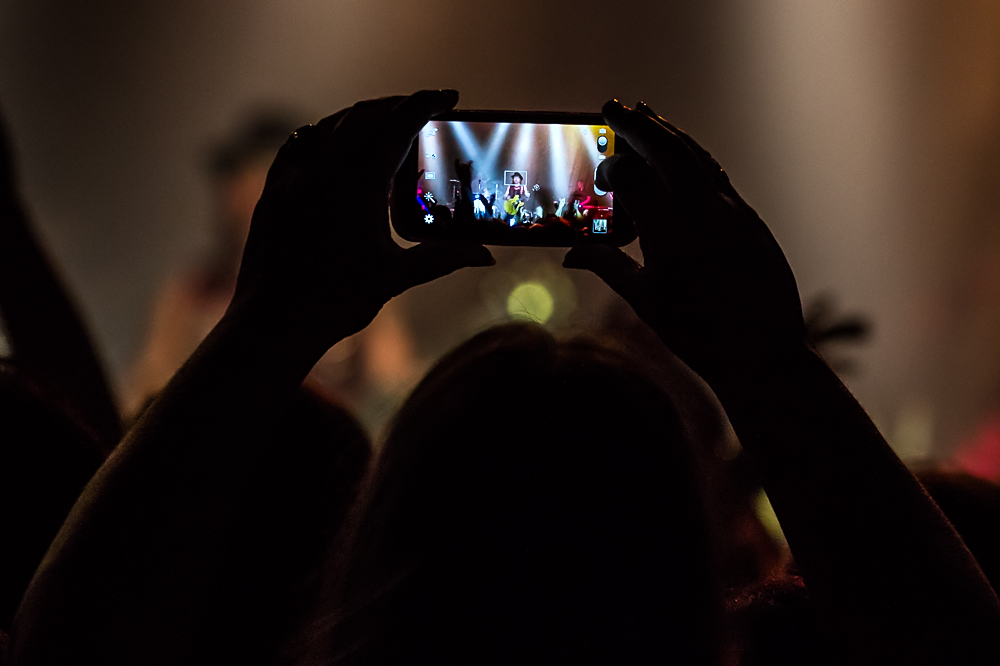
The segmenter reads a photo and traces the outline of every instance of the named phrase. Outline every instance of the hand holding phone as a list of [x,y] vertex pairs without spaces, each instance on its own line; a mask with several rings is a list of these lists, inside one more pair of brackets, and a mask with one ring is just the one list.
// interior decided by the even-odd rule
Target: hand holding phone
[[622,252],[609,247],[578,247],[567,253],[563,266],[590,269],[621,295],[683,361],[707,380],[741,361],[768,358],[804,348],[807,342],[796,281],[780,247],[756,212],[741,198],[718,163],[698,143],[640,103],[633,111],[612,100],[604,106],[604,118],[621,135],[626,136],[636,152],[610,160],[600,169],[600,182],[614,188],[620,203],[632,213],[639,230],[644,266]]
[[231,310],[241,308],[265,320],[281,320],[306,338],[304,346],[325,352],[334,342],[365,327],[388,300],[408,289],[467,266],[489,265],[494,262],[487,249],[470,244],[428,243],[404,249],[392,241],[387,217],[388,195],[392,179],[420,128],[434,115],[452,107],[459,97],[455,91],[422,91],[410,96],[364,101],[296,132],[279,151],[268,173],[263,194],[254,212]]
[[629,147],[597,114],[543,113],[504,111],[453,111],[435,117],[422,128],[394,181],[392,203],[392,225],[400,236],[410,241],[455,240],[498,245],[571,246],[592,244],[625,245],[636,238],[635,227],[623,210],[615,208],[613,193],[597,188],[595,179],[598,165],[612,155],[631,152]]

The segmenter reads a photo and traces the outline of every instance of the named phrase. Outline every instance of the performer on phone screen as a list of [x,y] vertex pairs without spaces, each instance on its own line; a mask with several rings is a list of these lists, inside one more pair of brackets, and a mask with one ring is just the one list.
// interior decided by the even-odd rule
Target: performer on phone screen
[[505,211],[510,217],[511,226],[520,221],[525,202],[530,195],[523,184],[523,177],[520,172],[514,172],[511,178],[512,182],[506,189],[504,197],[505,205],[504,203]]

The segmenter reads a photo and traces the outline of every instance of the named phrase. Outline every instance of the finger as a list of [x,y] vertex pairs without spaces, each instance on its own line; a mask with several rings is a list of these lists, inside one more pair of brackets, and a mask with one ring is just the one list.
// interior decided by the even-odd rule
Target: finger
[[393,96],[358,102],[352,106],[322,120],[316,124],[323,144],[322,152],[326,155],[356,153],[363,159],[369,156],[373,151],[382,156],[381,145],[375,145],[386,137],[391,111],[405,98],[401,96]]
[[402,139],[406,140],[407,146],[417,134],[431,118],[453,108],[457,104],[459,96],[458,91],[451,89],[444,90],[422,90],[401,100],[391,114]]
[[589,270],[598,276],[613,290],[631,303],[641,295],[640,268],[637,262],[619,249],[603,245],[577,246],[569,250],[564,259],[563,266],[568,268]]
[[731,184],[728,175],[718,162],[711,154],[689,135],[658,115],[646,104],[640,101],[636,106],[637,110],[647,115],[677,136],[689,149],[701,166],[711,184],[720,191],[730,196],[738,196]]
[[397,295],[412,287],[426,283],[465,267],[479,267],[495,265],[495,260],[489,250],[484,246],[455,242],[437,242],[429,241],[402,251],[398,263],[398,272],[392,284],[393,295]]
[[[404,160],[417,135],[432,118],[454,107],[458,100],[458,91],[450,90],[423,90],[401,99],[392,110],[390,118],[391,122],[387,128],[388,134],[387,156],[391,159],[394,174]],[[455,166],[458,168],[458,159]]]
[[[288,194],[298,184],[300,184],[302,175],[315,165],[322,154],[324,145],[323,130],[315,125],[306,125],[294,131],[278,151],[267,173],[262,199],[268,199],[280,193]],[[329,118],[340,117],[347,113],[346,108]]]
[[608,178],[608,174],[615,163],[624,157],[624,153],[618,153],[607,158],[601,161],[596,172],[595,182],[598,188],[605,191],[613,192],[613,187]]
[[359,101],[353,105],[319,121],[316,125],[324,129],[329,133],[339,126],[344,125],[360,124],[373,119],[385,118],[404,98],[403,96],[391,96],[369,100]]
[[616,99],[605,104],[602,110],[605,119],[615,132],[623,137],[660,175],[664,182],[672,185],[673,195],[702,195],[706,188],[706,181],[700,163],[683,141],[669,130],[645,113],[629,109],[620,104]]
[[633,154],[620,154],[603,161],[598,168],[598,179],[614,193],[616,205],[621,205],[636,224],[644,254],[648,261],[655,263],[665,250],[673,244],[670,239],[674,220],[671,197],[663,191],[668,188],[641,156]]

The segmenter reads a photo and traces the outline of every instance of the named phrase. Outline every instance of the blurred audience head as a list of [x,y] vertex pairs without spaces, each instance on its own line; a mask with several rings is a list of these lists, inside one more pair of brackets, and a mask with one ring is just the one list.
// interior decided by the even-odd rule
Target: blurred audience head
[[208,167],[214,183],[216,214],[220,227],[219,231],[227,242],[237,244],[240,251],[248,234],[253,210],[262,192],[268,169],[278,150],[295,128],[295,123],[282,113],[268,112],[255,115],[211,149]]
[[314,655],[300,663],[360,664],[445,663],[714,663],[718,642],[715,633],[718,601],[706,519],[695,462],[672,404],[662,389],[615,352],[587,341],[559,342],[538,326],[513,323],[481,333],[444,358],[421,383],[399,413],[350,523],[349,538],[329,603],[308,630]]

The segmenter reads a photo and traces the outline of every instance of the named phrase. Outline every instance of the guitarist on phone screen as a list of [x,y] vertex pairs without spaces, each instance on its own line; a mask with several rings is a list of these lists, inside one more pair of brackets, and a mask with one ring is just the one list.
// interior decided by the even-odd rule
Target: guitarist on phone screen
[[512,226],[521,221],[522,212],[524,208],[526,200],[530,197],[530,193],[523,184],[523,177],[519,172],[515,172],[512,176],[512,184],[508,185],[504,197],[504,211],[508,215]]

